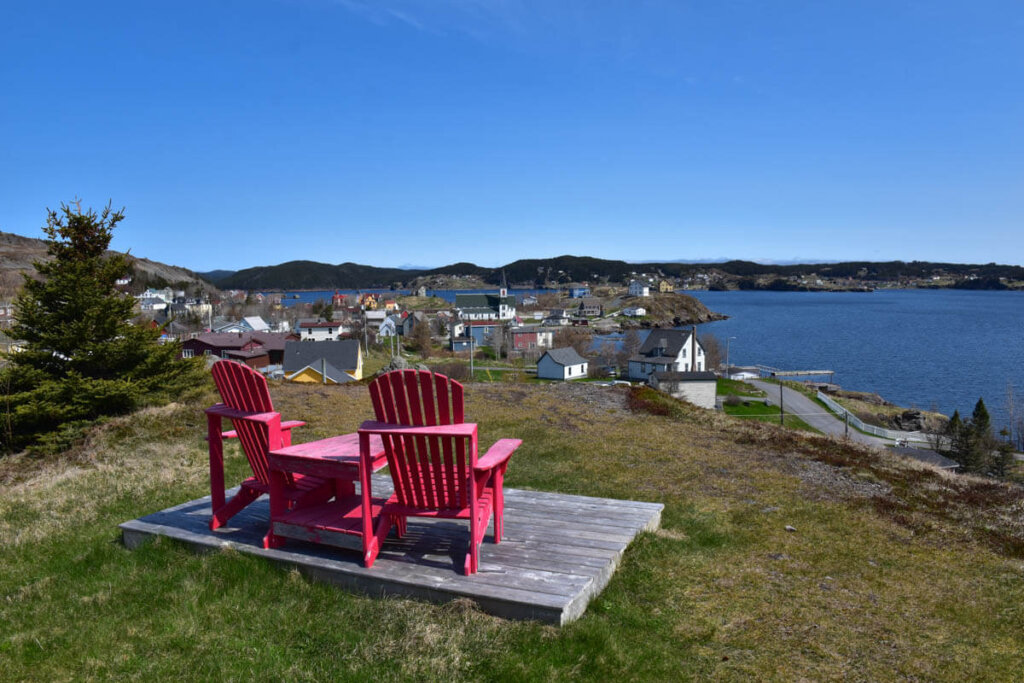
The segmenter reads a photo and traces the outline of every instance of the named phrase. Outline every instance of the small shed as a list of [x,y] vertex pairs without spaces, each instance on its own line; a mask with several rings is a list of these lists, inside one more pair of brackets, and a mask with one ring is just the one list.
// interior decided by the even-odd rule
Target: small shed
[[654,388],[703,408],[714,409],[717,392],[717,376],[712,372],[701,371],[695,372],[663,371],[651,374],[650,384]]
[[584,358],[572,347],[549,349],[537,362],[537,377],[542,379],[563,380],[572,380],[586,378],[588,370],[588,361]]

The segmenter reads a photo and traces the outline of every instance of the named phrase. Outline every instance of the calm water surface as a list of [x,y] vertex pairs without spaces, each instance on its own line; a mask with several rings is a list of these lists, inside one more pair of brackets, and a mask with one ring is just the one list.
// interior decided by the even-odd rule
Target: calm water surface
[[730,362],[735,365],[763,364],[789,370],[835,370],[835,381],[847,389],[877,392],[894,403],[927,409],[933,407],[949,415],[955,408],[968,415],[979,397],[983,397],[997,427],[1006,423],[1006,391],[1009,383],[1024,403],[1024,292],[936,290],[884,290],[871,293],[689,292],[714,311],[731,316],[729,320],[702,325],[700,330],[713,332],[723,343],[730,337]]

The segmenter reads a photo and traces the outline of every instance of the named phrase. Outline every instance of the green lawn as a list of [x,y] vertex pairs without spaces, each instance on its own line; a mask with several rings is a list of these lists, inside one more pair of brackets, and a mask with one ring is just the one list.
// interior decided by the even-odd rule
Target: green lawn
[[[315,583],[263,560],[228,551],[198,555],[167,541],[128,551],[120,545],[116,524],[209,493],[202,409],[213,397],[113,420],[60,460],[0,458],[0,680],[144,679],[149,680],[708,680],[1016,680],[1024,664],[1024,531],[1019,517],[1024,495],[993,481],[952,477],[822,437],[700,410],[647,390],[595,388],[580,401],[585,385],[490,383],[467,386],[467,414],[480,423],[482,447],[503,436],[524,439],[509,468],[507,486],[665,503],[661,530],[642,535],[629,549],[609,585],[580,620],[564,628],[493,618],[462,602],[439,606],[412,600],[357,595]],[[299,442],[353,430],[371,411],[365,386],[279,385],[271,390],[284,417],[309,421],[296,435]],[[246,460],[232,448],[227,457],[228,480],[239,481],[247,472]]]
[[764,397],[764,392],[742,381],[729,379],[721,377],[717,379],[717,395],[722,396],[736,395],[739,396]]
[[[769,406],[759,401],[751,401],[737,406],[723,405],[723,409],[726,414],[735,417],[748,418],[779,425],[779,406]],[[784,423],[785,427],[818,433],[817,430],[798,417],[788,414],[784,414]]]

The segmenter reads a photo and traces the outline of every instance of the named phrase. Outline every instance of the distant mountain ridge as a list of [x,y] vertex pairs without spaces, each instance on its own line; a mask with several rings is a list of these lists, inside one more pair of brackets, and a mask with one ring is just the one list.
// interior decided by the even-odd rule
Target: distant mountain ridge
[[902,279],[926,279],[938,273],[960,277],[971,277],[977,288],[999,288],[999,277],[1024,282],[1024,267],[994,264],[976,265],[913,261],[865,262],[829,262],[810,264],[763,264],[741,260],[712,263],[679,261],[638,263],[581,256],[566,255],[547,259],[522,259],[493,269],[464,262],[427,270],[377,267],[347,262],[335,265],[309,261],[292,261],[273,266],[263,266],[244,269],[223,277],[213,277],[215,271],[205,274],[216,286],[225,289],[334,289],[383,288],[394,286],[415,286],[418,280],[441,276],[477,278],[487,285],[500,286],[504,281],[511,285],[534,287],[555,286],[571,282],[623,281],[639,273],[668,277],[684,277],[702,273],[716,272],[738,281],[761,277],[803,277],[815,274],[825,277],[850,279],[856,282],[896,282]]

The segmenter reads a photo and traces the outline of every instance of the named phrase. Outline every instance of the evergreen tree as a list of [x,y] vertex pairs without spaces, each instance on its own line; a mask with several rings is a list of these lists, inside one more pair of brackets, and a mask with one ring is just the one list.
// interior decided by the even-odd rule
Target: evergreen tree
[[991,472],[994,476],[1002,478],[1007,476],[1015,461],[1013,445],[1010,439],[1010,431],[1005,428],[1000,433],[1001,439],[996,447],[995,454],[992,459]]
[[98,217],[94,211],[82,213],[62,204],[60,211],[48,211],[46,228],[48,260],[34,263],[39,278],[27,276],[16,302],[15,323],[11,335],[24,342],[21,350],[8,356],[10,363],[0,375],[0,386],[6,394],[0,447],[7,451],[38,443],[48,450],[63,448],[87,424],[98,417],[124,413],[144,404],[162,402],[201,381],[200,363],[177,361],[178,345],[158,343],[159,331],[131,324],[134,300],[116,289],[116,281],[132,271],[125,254],[107,254],[114,227],[123,219],[123,211],[112,211],[108,205]]

